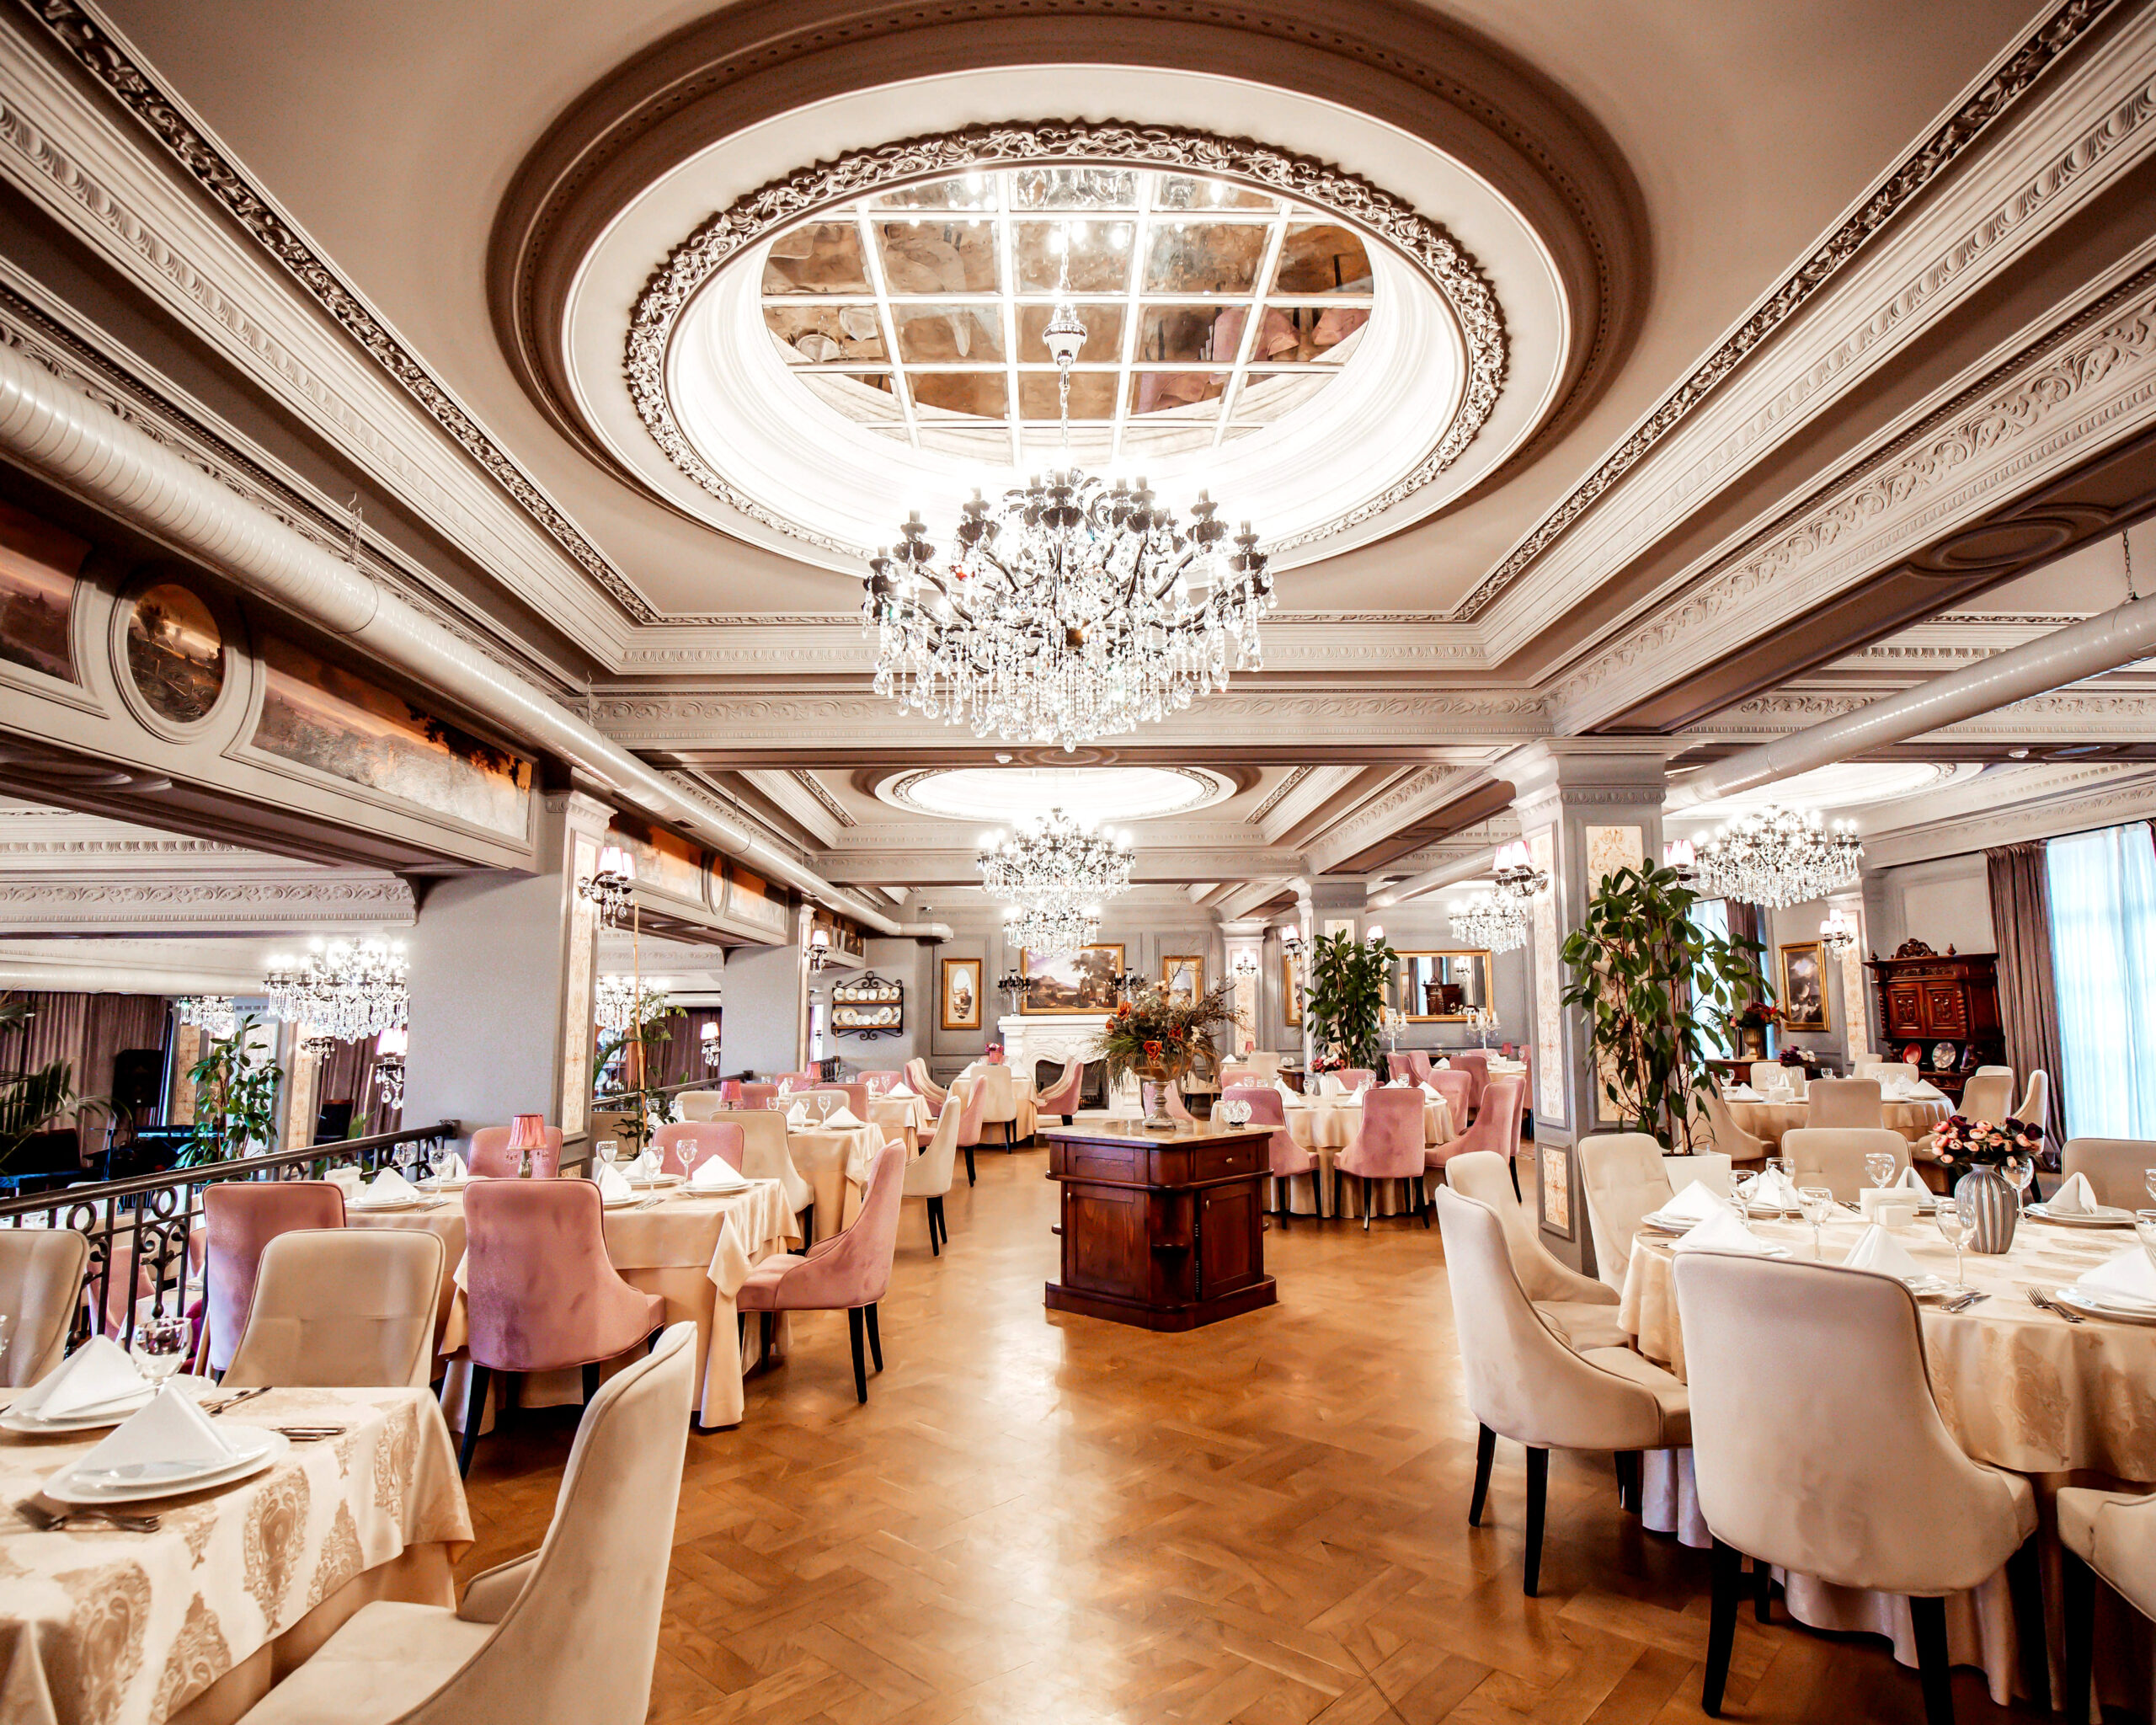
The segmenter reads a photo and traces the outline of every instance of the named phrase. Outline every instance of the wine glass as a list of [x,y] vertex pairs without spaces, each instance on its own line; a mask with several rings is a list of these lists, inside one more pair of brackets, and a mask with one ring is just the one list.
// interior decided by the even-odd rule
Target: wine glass
[[1815,1258],[1824,1260],[1820,1232],[1821,1225],[1834,1210],[1836,1199],[1831,1188],[1819,1186],[1806,1186],[1798,1189],[1797,1200],[1801,1216],[1811,1225],[1814,1237]]
[[1885,1189],[1893,1179],[1898,1168],[1898,1159],[1894,1154],[1886,1152],[1867,1153],[1864,1158],[1864,1166],[1876,1188]]
[[2136,1210],[2134,1220],[2135,1231],[2153,1267],[2156,1268],[2156,1210]]
[[2144,1169],[2144,1183],[2153,1199],[2156,1199],[2156,1167]]
[[131,1350],[137,1367],[153,1385],[162,1385],[184,1361],[191,1339],[191,1326],[184,1316],[154,1315],[138,1322]]
[[2036,1170],[2035,1158],[2031,1153],[2007,1157],[2002,1170],[2004,1177],[2017,1193],[2017,1205],[2025,1209],[2028,1191],[2034,1179]]
[[1951,1194],[1940,1194],[1935,1204],[1935,1220],[1941,1234],[1955,1248],[1956,1255],[1956,1289],[1967,1288],[1961,1253],[1974,1235],[1977,1221],[1973,1204],[1966,1206]]

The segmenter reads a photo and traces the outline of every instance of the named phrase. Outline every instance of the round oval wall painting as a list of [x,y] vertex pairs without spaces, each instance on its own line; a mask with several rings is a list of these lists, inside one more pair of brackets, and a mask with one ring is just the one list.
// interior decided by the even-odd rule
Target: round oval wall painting
[[157,713],[176,724],[190,724],[203,718],[215,704],[225,681],[224,645],[217,623],[200,596],[188,587],[174,583],[159,583],[147,589],[137,596],[127,627],[127,660],[131,676],[141,696]]

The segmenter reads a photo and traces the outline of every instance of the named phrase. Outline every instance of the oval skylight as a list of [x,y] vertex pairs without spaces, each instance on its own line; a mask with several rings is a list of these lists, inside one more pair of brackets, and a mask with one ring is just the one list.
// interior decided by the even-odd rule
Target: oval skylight
[[1113,825],[1185,813],[1222,801],[1235,793],[1233,780],[1202,769],[1144,767],[1008,767],[920,770],[894,775],[876,786],[878,799],[911,811],[997,827],[1058,808],[1098,825]]

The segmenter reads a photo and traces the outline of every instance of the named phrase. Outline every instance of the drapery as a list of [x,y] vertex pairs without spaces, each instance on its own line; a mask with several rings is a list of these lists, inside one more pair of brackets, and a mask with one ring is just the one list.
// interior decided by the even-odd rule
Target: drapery
[[2064,1130],[2073,1135],[2123,1138],[2156,1138],[2156,849],[2147,822],[2050,840],[2046,861],[2061,1049]]
[[[9,1071],[35,1071],[57,1059],[70,1062],[76,1092],[85,1097],[107,1097],[111,1092],[115,1055],[125,1049],[163,1049],[167,1039],[168,1002],[162,996],[98,993],[24,991],[7,996],[27,1002],[33,1013],[23,1032],[9,1033],[0,1059]],[[103,1126],[102,1114],[86,1114],[76,1123],[83,1130]],[[136,1124],[154,1124],[154,1116]]]
[[[1992,923],[1998,956],[1997,974],[2001,1019],[2007,1060],[2017,1076],[2017,1088],[2025,1092],[2031,1073],[2040,1070],[2056,1077],[2063,1069],[2044,844],[2031,841],[1985,851]],[[2061,1114],[2046,1123],[2054,1149],[2066,1136]]]
[[705,1078],[706,1073],[702,1054],[702,1027],[721,1021],[721,1008],[686,1008],[680,1016],[665,1020],[668,1039],[649,1049],[650,1085],[654,1087],[664,1087]]

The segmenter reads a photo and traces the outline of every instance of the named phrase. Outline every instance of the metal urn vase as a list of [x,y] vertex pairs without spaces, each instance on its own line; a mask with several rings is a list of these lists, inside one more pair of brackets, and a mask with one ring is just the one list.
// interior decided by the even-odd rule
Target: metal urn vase
[[2002,1254],[2010,1250],[2019,1219],[2020,1205],[2016,1190],[1996,1168],[1979,1165],[1961,1177],[1955,1186],[1955,1195],[1966,1216],[1974,1216],[1975,1229],[1967,1249],[1977,1253]]
[[1163,1061],[1134,1065],[1132,1070],[1143,1086],[1150,1083],[1153,1091],[1150,1109],[1145,1115],[1140,1124],[1145,1130],[1174,1131],[1180,1130],[1180,1122],[1168,1111],[1167,1097],[1171,1086],[1177,1085],[1190,1068],[1187,1062],[1176,1063]]

